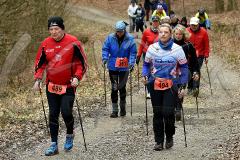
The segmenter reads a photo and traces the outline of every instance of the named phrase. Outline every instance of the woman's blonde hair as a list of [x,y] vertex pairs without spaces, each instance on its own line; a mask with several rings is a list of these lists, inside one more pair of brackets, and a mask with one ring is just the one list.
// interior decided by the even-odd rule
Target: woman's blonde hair
[[184,40],[188,40],[190,38],[190,34],[183,25],[179,24],[173,29],[173,37],[176,38],[174,37],[176,30],[182,31],[180,32],[183,34],[183,38]]
[[166,23],[164,23],[160,25],[159,28],[159,29],[163,27],[165,27],[169,28],[170,33],[172,34],[172,26],[171,28],[170,24]]

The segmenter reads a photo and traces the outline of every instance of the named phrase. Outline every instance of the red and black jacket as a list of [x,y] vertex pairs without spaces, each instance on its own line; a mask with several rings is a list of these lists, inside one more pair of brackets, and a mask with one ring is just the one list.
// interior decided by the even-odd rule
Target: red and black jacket
[[34,79],[42,79],[43,74],[45,69],[46,71],[46,83],[51,82],[55,84],[63,85],[70,84],[71,77],[75,77],[81,80],[83,76],[87,69],[86,58],[85,54],[80,42],[77,39],[77,38],[71,35],[67,34],[65,34],[63,38],[60,41],[56,41],[51,37],[46,38],[41,44],[38,50],[35,62],[35,70]]

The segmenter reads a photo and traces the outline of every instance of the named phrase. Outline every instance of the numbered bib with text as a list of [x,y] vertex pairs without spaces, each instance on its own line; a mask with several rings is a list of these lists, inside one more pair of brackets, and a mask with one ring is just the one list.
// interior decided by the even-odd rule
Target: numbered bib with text
[[154,82],[154,90],[166,90],[172,87],[173,83],[172,80],[163,78],[156,78]]
[[124,57],[126,58],[119,58],[119,56],[116,60],[115,67],[120,68],[127,68],[128,66],[128,58]]
[[59,94],[57,95],[61,95],[65,93],[66,93],[67,85],[62,85],[54,84],[51,82],[49,82],[48,87],[48,91],[52,93]]

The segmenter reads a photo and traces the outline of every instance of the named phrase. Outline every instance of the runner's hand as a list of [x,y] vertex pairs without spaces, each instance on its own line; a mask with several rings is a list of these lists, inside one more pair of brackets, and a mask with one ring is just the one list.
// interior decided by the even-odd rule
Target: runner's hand
[[143,78],[142,76],[142,81],[145,86],[147,83],[147,77],[145,75]]
[[186,93],[185,89],[180,89],[178,92],[178,96],[179,98],[183,98],[186,94]]
[[198,81],[199,79],[199,74],[195,72],[194,72],[192,77],[194,81]]
[[107,60],[103,60],[102,63],[102,67],[105,68],[107,63]]
[[33,89],[35,91],[39,91],[41,88],[41,80],[39,79],[37,79],[34,84]]
[[208,58],[205,58],[205,64],[208,64]]
[[79,80],[75,77],[71,79],[73,80],[69,81],[71,82],[71,86],[73,87],[77,87],[79,84]]

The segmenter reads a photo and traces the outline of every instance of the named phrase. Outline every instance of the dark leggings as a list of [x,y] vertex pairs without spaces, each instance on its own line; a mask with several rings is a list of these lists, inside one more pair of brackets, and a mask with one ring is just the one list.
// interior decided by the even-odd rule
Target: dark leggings
[[47,89],[47,92],[46,90],[49,107],[49,123],[51,138],[52,142],[57,142],[58,138],[59,122],[59,115],[61,111],[61,113],[67,129],[67,134],[73,134],[74,119],[72,113],[74,100],[75,96],[74,89],[72,88],[68,88],[66,93],[62,95],[58,95],[53,93],[50,93]]
[[141,24],[136,24],[136,32],[139,32],[139,28],[140,30],[143,34],[144,28],[143,29],[144,23],[139,23]]
[[152,105],[153,107],[153,127],[155,139],[155,142],[159,143],[163,143],[164,141],[164,132],[166,136],[166,140],[170,140],[173,136],[175,133],[175,116],[174,111],[176,104],[177,93],[175,87],[162,91],[154,90],[154,83],[149,83],[148,85],[148,89],[150,92]]
[[[200,68],[199,79],[198,81],[194,81],[191,77],[189,83],[188,84],[188,89],[194,89],[199,88],[200,84],[201,72],[201,68],[203,64],[204,58],[202,57],[198,57],[198,63]],[[191,76],[192,78],[193,74],[193,71],[191,70],[190,69]]]
[[118,101],[118,90],[120,93],[120,99],[121,101],[125,101],[126,99],[126,85],[128,78],[128,76],[129,72],[127,71],[115,71],[109,70],[109,74],[112,87],[111,93],[111,97],[112,103],[117,103]]

